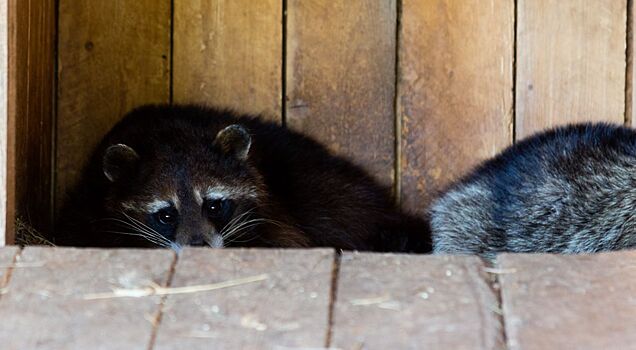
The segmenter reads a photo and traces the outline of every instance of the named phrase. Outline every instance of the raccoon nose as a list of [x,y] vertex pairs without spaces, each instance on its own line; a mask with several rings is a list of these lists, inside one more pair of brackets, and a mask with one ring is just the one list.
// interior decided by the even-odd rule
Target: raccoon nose
[[193,235],[190,240],[189,245],[194,246],[203,246],[205,243],[204,237],[201,235]]

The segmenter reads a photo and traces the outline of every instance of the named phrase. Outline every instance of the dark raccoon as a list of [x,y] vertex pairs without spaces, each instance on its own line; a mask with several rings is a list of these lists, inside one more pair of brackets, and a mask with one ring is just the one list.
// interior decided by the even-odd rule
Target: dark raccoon
[[427,223],[395,210],[388,189],[379,185],[361,169],[345,159],[332,155],[322,146],[313,140],[275,124],[225,111],[193,106],[145,106],[130,112],[105,138],[94,153],[78,185],[69,195],[69,199],[62,210],[54,239],[56,244],[95,246],[162,246],[177,249],[184,245],[287,247],[307,247],[324,246],[344,249],[423,252],[430,251],[430,237]]
[[430,214],[435,253],[475,253],[490,257],[499,252],[531,252],[584,253],[622,249],[636,246],[636,132],[629,128],[604,124],[581,124],[559,128],[533,136],[510,147],[495,158],[484,163],[465,178],[450,187],[432,206]]

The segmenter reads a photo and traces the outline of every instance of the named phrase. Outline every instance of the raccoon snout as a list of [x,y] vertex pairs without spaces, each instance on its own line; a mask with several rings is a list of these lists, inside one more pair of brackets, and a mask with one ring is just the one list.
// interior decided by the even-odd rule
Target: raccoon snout
[[193,246],[208,246],[214,248],[223,248],[223,240],[220,234],[213,233],[213,234],[207,236],[202,234],[192,235],[186,245]]

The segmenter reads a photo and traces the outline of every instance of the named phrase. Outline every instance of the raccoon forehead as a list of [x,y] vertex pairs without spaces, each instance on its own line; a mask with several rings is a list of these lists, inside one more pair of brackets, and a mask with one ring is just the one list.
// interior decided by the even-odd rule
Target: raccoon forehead
[[121,204],[124,209],[133,211],[149,213],[153,213],[157,212],[162,209],[167,208],[174,206],[178,209],[179,207],[179,201],[177,196],[171,196],[170,199],[161,199],[139,200],[134,200],[122,202]]
[[236,186],[216,185],[214,186],[209,186],[201,188],[194,188],[193,191],[194,196],[197,202],[201,203],[205,200],[227,198],[254,198],[258,197],[258,189],[253,186]]

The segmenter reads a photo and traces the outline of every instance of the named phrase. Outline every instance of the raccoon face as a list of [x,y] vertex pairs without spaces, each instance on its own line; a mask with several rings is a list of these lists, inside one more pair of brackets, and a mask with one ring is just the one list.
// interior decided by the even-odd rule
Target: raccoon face
[[108,188],[104,206],[109,214],[107,231],[112,234],[131,237],[138,241],[145,240],[145,245],[167,247],[178,250],[185,245],[208,246],[218,248],[255,239],[255,229],[258,224],[258,205],[265,196],[264,185],[260,176],[248,161],[248,156],[251,138],[245,129],[237,125],[231,125],[219,132],[211,144],[199,144],[195,141],[186,139],[177,147],[168,147],[150,152],[139,152],[125,144],[110,145],[105,152],[102,165]]

